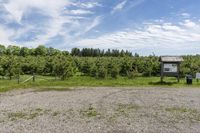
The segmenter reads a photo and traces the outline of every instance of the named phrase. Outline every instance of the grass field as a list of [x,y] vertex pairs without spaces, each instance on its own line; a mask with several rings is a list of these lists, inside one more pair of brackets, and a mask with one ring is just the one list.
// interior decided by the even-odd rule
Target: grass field
[[[126,86],[135,87],[161,86],[170,87],[185,87],[189,86],[186,83],[185,79],[183,77],[178,84],[176,78],[170,77],[165,78],[165,83],[161,84],[160,81],[160,77],[138,77],[133,79],[129,79],[125,77],[120,77],[116,79],[109,78],[105,79],[98,79],[90,77],[84,76],[76,76],[68,79],[64,81],[62,81],[53,77],[45,76],[36,76],[36,81],[34,82],[31,80],[25,83],[21,83],[32,76],[26,75],[22,75],[24,76],[20,76],[20,84],[18,84],[16,79],[11,80],[5,79],[1,79],[0,82],[0,92],[4,92],[9,90],[23,88],[62,88],[79,86],[90,87],[97,87],[101,86],[116,87],[128,87]],[[193,85],[190,85],[190,87],[200,87],[200,81],[199,83],[194,80],[193,81]]]

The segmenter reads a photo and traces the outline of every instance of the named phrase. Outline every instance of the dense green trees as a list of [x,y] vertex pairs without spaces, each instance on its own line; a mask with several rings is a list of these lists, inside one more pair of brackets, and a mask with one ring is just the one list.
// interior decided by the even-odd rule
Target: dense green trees
[[47,48],[45,46],[41,45],[40,45],[35,49],[35,53],[33,53],[37,56],[46,56],[48,51],[47,52]]
[[26,47],[22,47],[20,50],[20,54],[19,52],[20,56],[24,56],[24,57],[29,55],[30,54],[30,50]]
[[0,70],[1,68],[0,73],[2,76],[8,76],[10,80],[11,78],[12,80],[12,77],[17,75],[21,73],[21,67],[20,58],[19,58],[15,56],[7,56],[0,59],[1,64],[0,62],[1,65]]
[[114,49],[113,50],[109,49],[107,51],[93,48],[85,48],[81,49],[77,48],[73,48],[70,52],[66,51],[62,51],[57,49],[55,49],[51,47],[48,48],[43,45],[39,45],[38,47],[34,48],[30,48],[30,49],[26,47],[22,47],[10,45],[7,47],[3,46],[5,45],[0,45],[0,55],[9,55],[24,56],[54,56],[60,54],[70,55],[74,56],[83,57],[123,57],[127,56],[131,57],[132,55],[132,53],[126,50],[127,51]]
[[19,56],[20,52],[20,47],[16,46],[9,45],[6,50],[6,54],[9,55],[15,55]]
[[53,72],[54,76],[58,76],[59,77],[63,80],[65,80],[65,79],[70,77],[74,75],[75,68],[73,58],[69,56],[60,55],[56,56],[53,60]]
[[98,49],[88,48],[78,49],[80,48],[73,48],[71,52],[72,57],[73,56],[86,57],[106,57],[104,56],[109,57],[121,57],[130,56],[131,58],[132,54],[132,53],[126,50],[127,51],[121,50],[122,51],[118,50],[111,50],[109,49],[106,51]]
[[6,54],[6,47],[4,45],[0,45],[0,55],[2,55]]
[[[159,57],[155,56],[149,56],[144,57],[137,54],[133,56],[128,52],[123,50],[110,50],[110,49],[106,51],[98,49],[90,49],[86,48],[81,50],[77,48],[72,49],[71,54],[67,51],[62,51],[52,48],[47,48],[43,46],[39,46],[35,49],[31,49],[24,47],[10,46],[6,47],[0,44],[0,76],[4,77],[8,77],[10,80],[20,74],[30,74],[46,75],[58,77],[63,80],[75,75],[82,75],[94,77],[99,78],[116,78],[119,76],[123,76],[127,77],[132,78],[139,76],[159,76],[160,68]],[[184,56],[184,61],[181,65],[181,75],[184,76],[187,74],[195,75],[196,72],[200,72],[200,55],[196,55],[194,56]]]

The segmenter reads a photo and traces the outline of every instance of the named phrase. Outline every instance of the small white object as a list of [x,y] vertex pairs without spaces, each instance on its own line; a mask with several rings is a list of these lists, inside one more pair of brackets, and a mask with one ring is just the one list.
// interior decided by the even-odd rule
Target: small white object
[[200,79],[200,73],[196,73],[196,79]]

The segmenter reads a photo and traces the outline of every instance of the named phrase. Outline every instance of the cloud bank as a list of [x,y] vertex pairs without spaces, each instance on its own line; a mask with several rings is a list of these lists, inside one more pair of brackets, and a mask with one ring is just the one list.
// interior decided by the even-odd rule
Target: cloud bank
[[190,20],[186,20],[176,25],[171,23],[164,23],[160,24],[154,23],[147,23],[142,29],[138,30],[128,30],[120,31],[103,35],[96,38],[84,39],[80,40],[77,44],[83,47],[85,47],[92,46],[98,48],[111,48],[122,49],[122,48],[130,50],[134,52],[138,52],[143,55],[147,54],[155,53],[159,55],[174,54],[172,55],[183,54],[191,54],[191,50],[192,52],[195,48],[195,52],[200,52],[200,22],[195,23]]
[[94,7],[101,6],[98,2],[90,2],[84,3],[78,2],[74,2],[70,0],[58,0],[54,1],[44,0],[27,0],[29,1],[21,0],[8,0],[10,1],[0,3],[0,7],[2,7],[2,13],[0,16],[0,21],[5,19],[0,25],[0,39],[1,43],[5,45],[14,44],[19,44],[31,47],[35,47],[41,44],[50,44],[50,41],[57,43],[55,38],[58,36],[61,36],[59,42],[60,43],[65,41],[69,42],[69,41],[74,39],[77,37],[74,35],[80,35],[86,33],[92,29],[100,23],[100,16],[96,16],[90,17],[86,15],[90,14],[94,14],[92,10]]

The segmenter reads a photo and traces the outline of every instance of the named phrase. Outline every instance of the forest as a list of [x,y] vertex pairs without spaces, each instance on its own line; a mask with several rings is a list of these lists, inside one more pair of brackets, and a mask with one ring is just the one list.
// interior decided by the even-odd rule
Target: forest
[[[113,49],[104,50],[89,48],[85,48],[81,49],[77,48],[73,48],[70,52],[68,51],[63,51],[49,47],[50,48],[41,45],[36,48],[31,48],[15,46],[11,46],[6,47],[0,44],[0,74],[1,78],[7,78],[11,79],[16,78],[20,75],[31,75],[33,74],[47,76],[53,76],[63,80],[67,79],[73,76],[88,76],[97,78],[101,79],[110,78],[117,78],[120,76],[131,78],[146,76],[144,77],[159,76],[160,74],[160,69],[159,56],[153,55],[145,56],[141,56],[137,53],[133,54],[126,50],[111,50]],[[195,75],[196,72],[200,72],[200,55],[183,55],[184,61],[181,65],[181,76],[183,77],[187,74]]]

